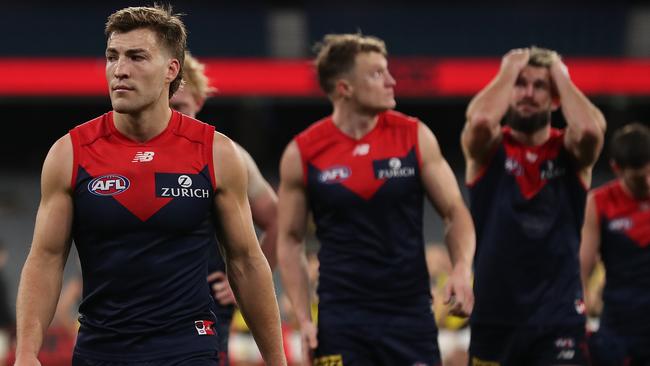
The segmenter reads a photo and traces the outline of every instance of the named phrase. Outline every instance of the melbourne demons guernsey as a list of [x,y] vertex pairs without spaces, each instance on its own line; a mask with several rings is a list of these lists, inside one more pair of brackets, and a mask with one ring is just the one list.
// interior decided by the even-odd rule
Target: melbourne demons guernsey
[[429,319],[431,315],[431,301],[428,276],[424,254],[423,231],[423,189],[420,178],[420,157],[418,147],[418,121],[394,111],[380,113],[376,127],[358,141],[346,135],[335,126],[331,117],[320,120],[295,138],[301,155],[308,202],[316,224],[316,235],[320,242],[319,313],[319,322],[376,323],[378,317],[392,316],[391,321],[398,324],[414,319]]
[[622,335],[640,335],[647,336],[650,332],[650,268],[650,198],[642,199],[635,199],[623,189],[619,179],[597,189],[593,193],[601,236],[601,257],[605,265],[606,281],[603,295],[604,305],[601,321],[602,325]]
[[477,235],[474,290],[476,299],[471,320],[475,323],[490,324],[549,325],[584,323],[584,305],[579,270],[579,242],[587,191],[579,176],[572,157],[564,147],[564,130],[551,129],[549,140],[540,146],[528,146],[519,143],[513,138],[509,127],[503,127],[503,138],[493,153],[490,161],[474,182],[468,182],[471,208]]
[[133,142],[115,129],[112,111],[70,131],[74,152],[74,166],[72,182],[74,197],[73,237],[81,262],[84,283],[83,298],[80,308],[80,327],[75,352],[84,358],[106,360],[149,360],[184,354],[216,351],[217,342],[211,325],[215,322],[214,305],[207,284],[207,249],[217,246],[213,222],[214,173],[211,153],[215,128],[174,111],[167,127],[161,134],[144,143]]

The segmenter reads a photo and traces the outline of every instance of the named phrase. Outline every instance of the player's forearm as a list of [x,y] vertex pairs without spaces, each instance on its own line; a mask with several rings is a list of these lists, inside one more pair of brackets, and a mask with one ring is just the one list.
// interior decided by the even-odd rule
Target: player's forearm
[[514,69],[504,69],[482,90],[473,98],[468,107],[466,113],[466,118],[470,126],[476,124],[486,124],[488,128],[493,128],[498,125],[508,109],[508,104],[510,96],[518,74]]
[[573,83],[564,69],[558,64],[554,64],[551,68],[552,76],[560,97],[562,112],[569,127],[581,137],[586,136],[602,137],[606,128],[606,123],[603,115],[600,111]]
[[279,246],[278,258],[281,277],[283,288],[291,302],[293,310],[299,324],[303,324],[304,322],[311,321],[310,298],[310,288],[306,257],[304,253],[304,246],[297,243],[290,243],[284,242],[284,245]]
[[445,235],[445,241],[449,251],[450,257],[454,270],[466,270],[471,273],[471,269],[476,243],[475,231],[472,219],[465,205],[460,202],[454,205],[445,221],[447,225]]
[[239,307],[255,339],[266,365],[285,365],[281,331],[280,317],[271,274],[268,264],[263,256],[258,255],[241,261],[233,260],[228,263],[229,279],[235,292]]
[[62,276],[62,271],[57,270],[58,266],[50,260],[29,256],[22,271],[16,304],[17,320],[17,344],[16,355],[37,355],[42,345],[44,335],[53,317],[61,288]]

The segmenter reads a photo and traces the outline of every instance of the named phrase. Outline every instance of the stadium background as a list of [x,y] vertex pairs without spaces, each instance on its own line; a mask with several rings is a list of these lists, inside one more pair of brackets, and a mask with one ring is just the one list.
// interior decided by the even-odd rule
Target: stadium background
[[[278,180],[277,169],[281,152],[293,135],[330,112],[329,102],[316,88],[315,78],[309,65],[312,45],[326,33],[361,32],[383,38],[388,44],[390,66],[397,79],[398,110],[421,118],[431,127],[461,183],[464,166],[459,141],[467,102],[497,71],[501,55],[510,49],[534,44],[560,51],[579,85],[605,114],[609,125],[607,139],[615,128],[632,121],[650,122],[650,4],[644,1],[548,1],[519,5],[504,1],[357,1],[257,1],[172,1],[176,11],[182,12],[189,31],[189,48],[198,59],[208,63],[208,72],[219,90],[198,116],[243,145],[254,157],[267,179],[275,186]],[[19,273],[29,248],[39,196],[39,169],[50,145],[71,128],[111,109],[103,75],[104,25],[107,15],[122,7],[150,3],[133,1],[89,2],[61,1],[54,3],[25,0],[2,4],[0,15],[0,105],[3,132],[0,136],[0,239],[9,250],[10,260],[3,272],[9,287],[9,300],[13,307]],[[430,242],[442,238],[440,223],[428,209],[425,235]],[[596,166],[594,186],[611,178],[605,153]],[[562,126],[560,112],[553,117]]]

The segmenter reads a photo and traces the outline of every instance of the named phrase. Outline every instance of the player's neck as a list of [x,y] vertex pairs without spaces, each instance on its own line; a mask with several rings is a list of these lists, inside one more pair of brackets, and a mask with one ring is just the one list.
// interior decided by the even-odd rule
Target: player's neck
[[619,178],[620,184],[624,192],[630,197],[638,201],[642,201],[650,199],[650,192],[646,191],[645,192],[641,191],[636,191],[632,190],[623,177]]
[[378,119],[378,113],[365,113],[349,108],[344,108],[337,106],[335,106],[332,116],[333,122],[343,133],[355,139],[359,139],[367,134],[376,126]]
[[157,103],[152,106],[136,113],[120,113],[114,112],[113,117],[116,129],[128,138],[138,142],[145,142],[157,136],[165,130],[170,120],[172,112],[168,104],[162,103]]
[[513,129],[511,130],[511,134],[514,139],[520,143],[524,145],[531,146],[538,146],[544,144],[550,138],[550,134],[551,128],[549,124],[544,127],[536,131],[531,133],[527,133]]

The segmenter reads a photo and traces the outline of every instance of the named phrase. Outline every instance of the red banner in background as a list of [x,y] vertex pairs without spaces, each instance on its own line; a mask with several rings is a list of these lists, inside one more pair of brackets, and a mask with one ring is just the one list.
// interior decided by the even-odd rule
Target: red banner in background
[[[95,58],[0,58],[0,97],[47,96],[107,96],[107,88],[104,73],[104,60]],[[311,61],[305,60],[202,58],[212,85],[218,89],[218,95],[233,97],[322,97]],[[445,97],[470,97],[484,87],[498,71],[500,60],[495,58],[390,58],[390,68],[397,81],[396,94],[400,97],[428,98]],[[611,95],[650,96],[650,59],[568,58],[566,62],[573,80],[587,95]]]

